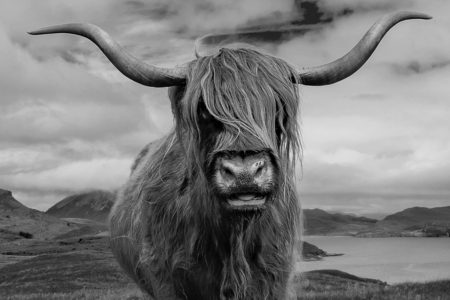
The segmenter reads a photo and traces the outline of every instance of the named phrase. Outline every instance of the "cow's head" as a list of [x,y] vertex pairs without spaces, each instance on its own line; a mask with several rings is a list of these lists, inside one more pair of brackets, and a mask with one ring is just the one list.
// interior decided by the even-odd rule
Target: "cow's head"
[[321,66],[296,70],[282,60],[250,49],[222,49],[213,55],[201,57],[183,66],[169,69],[156,67],[143,63],[127,53],[100,28],[89,24],[70,24],[55,26],[32,32],[30,34],[70,33],[84,36],[95,42],[115,66],[125,75],[136,82],[153,87],[172,87],[169,92],[176,123],[176,131],[187,155],[187,160],[190,164],[189,172],[205,178],[212,193],[217,197],[222,208],[234,212],[238,211],[243,212],[263,210],[270,202],[271,196],[277,189],[280,183],[286,182],[286,177],[292,177],[294,161],[300,146],[297,124],[297,114],[299,102],[297,85],[323,85],[335,83],[351,75],[363,65],[375,49],[386,32],[398,22],[408,19],[429,19],[427,15],[409,12],[400,12],[385,16],[376,23],[372,27],[355,47],[342,58]]
[[193,164],[191,170],[201,170],[211,188],[214,195],[218,197],[223,208],[234,211],[251,211],[263,209],[277,188],[281,176],[292,169],[294,156],[299,147],[299,132],[297,128],[297,112],[299,104],[297,85],[291,81],[296,78],[296,71],[282,60],[248,49],[221,49],[217,54],[199,58],[190,64],[185,86],[172,88],[170,95],[175,116],[177,132],[187,154],[189,162]]

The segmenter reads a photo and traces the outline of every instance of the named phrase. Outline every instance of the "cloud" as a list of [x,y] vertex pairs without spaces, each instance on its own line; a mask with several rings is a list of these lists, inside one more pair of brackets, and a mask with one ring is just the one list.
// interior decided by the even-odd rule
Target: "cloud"
[[[48,190],[67,191],[73,193],[79,190],[99,188],[100,189],[114,189],[118,188],[117,182],[124,182],[128,176],[128,172],[130,167],[128,159],[114,158],[97,158],[97,159],[69,162],[50,169],[24,172],[19,172],[1,181],[4,182],[9,182],[9,185],[21,190],[39,190],[43,191]],[[105,170],[108,170],[106,177]],[[28,187],[25,189],[24,186]]]

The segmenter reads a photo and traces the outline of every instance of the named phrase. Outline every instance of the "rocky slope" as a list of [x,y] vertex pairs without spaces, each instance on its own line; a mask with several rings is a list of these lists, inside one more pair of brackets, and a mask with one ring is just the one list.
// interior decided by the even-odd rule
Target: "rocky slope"
[[114,194],[107,191],[97,190],[95,191],[91,191],[70,196],[65,198],[47,210],[45,214],[60,218],[72,218],[87,219],[102,223],[106,223],[109,212],[114,202]]

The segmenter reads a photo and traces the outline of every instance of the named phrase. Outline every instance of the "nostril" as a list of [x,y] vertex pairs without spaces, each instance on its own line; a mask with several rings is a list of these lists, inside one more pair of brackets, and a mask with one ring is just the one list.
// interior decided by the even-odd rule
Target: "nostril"
[[255,167],[256,169],[254,174],[256,175],[254,176],[259,176],[263,171],[265,169],[265,165],[266,165],[264,161],[260,161],[256,163],[255,162]]
[[233,172],[229,167],[223,166],[222,166],[221,170],[223,175],[230,177],[234,177],[234,173]]

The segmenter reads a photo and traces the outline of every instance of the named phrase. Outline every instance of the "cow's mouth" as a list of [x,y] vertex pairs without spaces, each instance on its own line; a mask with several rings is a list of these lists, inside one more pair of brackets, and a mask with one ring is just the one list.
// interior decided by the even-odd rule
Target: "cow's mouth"
[[259,210],[265,208],[267,197],[266,195],[256,194],[235,194],[226,198],[226,204],[229,209],[238,210]]

